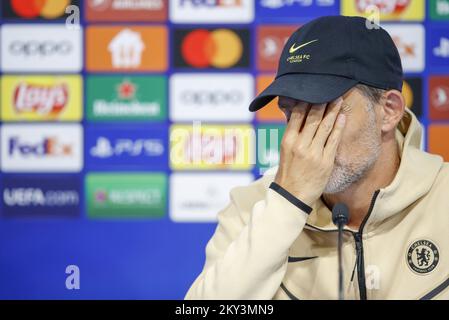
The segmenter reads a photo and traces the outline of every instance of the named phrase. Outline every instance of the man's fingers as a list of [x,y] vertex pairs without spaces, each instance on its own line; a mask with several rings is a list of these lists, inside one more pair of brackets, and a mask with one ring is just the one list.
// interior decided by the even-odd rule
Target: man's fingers
[[317,148],[323,149],[327,139],[332,131],[334,127],[335,122],[341,108],[343,100],[340,97],[339,99],[332,101],[327,108],[327,112],[322,120],[313,140],[312,144]]
[[298,143],[302,146],[306,147],[310,145],[315,134],[321,122],[326,108],[326,104],[314,104],[311,108],[308,114],[303,128],[298,138]]
[[336,154],[337,149],[342,137],[343,130],[345,126],[346,122],[346,115],[342,113],[339,113],[333,129],[327,140],[324,150],[324,157],[334,159]]
[[308,103],[300,103],[292,108],[292,112],[282,139],[281,144],[281,162],[290,162],[292,155],[292,149],[294,146],[298,136],[301,127],[306,116]]
[[307,103],[303,102],[300,103],[298,103],[294,108],[293,106],[291,114],[286,128],[286,132],[290,131],[294,132],[298,135],[301,126],[306,114]]

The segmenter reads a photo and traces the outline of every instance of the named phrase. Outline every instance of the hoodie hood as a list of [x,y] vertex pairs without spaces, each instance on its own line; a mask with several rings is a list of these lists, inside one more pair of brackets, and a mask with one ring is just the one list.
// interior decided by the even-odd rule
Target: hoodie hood
[[[364,228],[366,232],[374,231],[376,226],[380,224],[385,220],[396,214],[401,212],[420,198],[429,192],[443,164],[443,157],[422,151],[423,140],[422,127],[413,112],[407,108],[403,118],[400,122],[396,131],[396,138],[399,144],[401,161],[399,168],[393,181],[386,187],[378,190],[378,193],[374,200],[372,209]],[[313,206],[313,210],[309,216],[307,222],[308,228],[327,231],[336,229],[332,221],[332,214],[320,197]],[[273,181],[278,167],[276,166],[267,171],[265,175],[267,187]]]

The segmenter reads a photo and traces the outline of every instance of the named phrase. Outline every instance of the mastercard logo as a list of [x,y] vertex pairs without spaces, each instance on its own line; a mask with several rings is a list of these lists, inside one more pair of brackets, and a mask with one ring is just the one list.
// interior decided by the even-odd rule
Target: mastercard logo
[[214,30],[198,29],[188,33],[183,39],[181,45],[181,54],[186,63],[195,68],[205,68],[209,67],[220,68],[227,68],[232,67],[239,63],[244,52],[244,46],[240,37],[235,31],[227,29],[216,29]]
[[20,17],[30,19],[40,17],[48,19],[52,19],[57,18],[64,14],[66,7],[71,4],[71,0],[11,0],[11,7],[14,12]]

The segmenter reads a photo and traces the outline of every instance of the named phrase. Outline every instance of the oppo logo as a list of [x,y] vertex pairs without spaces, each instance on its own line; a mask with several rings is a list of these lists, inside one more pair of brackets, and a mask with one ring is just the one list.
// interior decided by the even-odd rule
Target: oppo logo
[[240,103],[243,98],[242,93],[236,90],[229,91],[186,91],[181,94],[181,99],[185,104],[206,105],[212,105],[235,104]]
[[41,41],[43,42],[35,41],[14,41],[9,45],[9,50],[12,54],[17,56],[21,55],[28,56],[33,56],[38,55],[42,56],[61,55],[69,55],[73,48],[71,43],[67,41],[56,42],[50,41]]

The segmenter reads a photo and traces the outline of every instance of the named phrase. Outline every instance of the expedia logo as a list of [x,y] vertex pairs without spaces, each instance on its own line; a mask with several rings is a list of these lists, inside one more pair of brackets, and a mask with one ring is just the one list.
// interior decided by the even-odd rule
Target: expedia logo
[[86,7],[85,14],[86,20],[91,21],[106,21],[110,22],[121,21],[125,22],[142,21],[149,22],[158,21],[162,22],[167,20],[167,12],[168,0],[89,0],[84,2]]
[[438,264],[439,260],[439,251],[437,247],[434,243],[429,240],[419,240],[411,244],[407,252],[407,262],[411,270],[416,273],[422,275],[428,274],[434,270]]
[[114,10],[157,10],[161,10],[164,6],[163,0],[89,0],[88,3],[89,7],[95,10],[102,11],[107,10],[111,8]]

